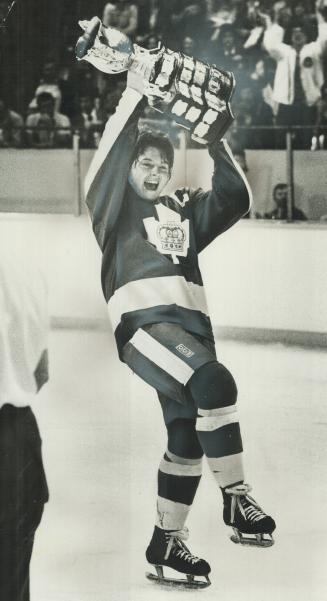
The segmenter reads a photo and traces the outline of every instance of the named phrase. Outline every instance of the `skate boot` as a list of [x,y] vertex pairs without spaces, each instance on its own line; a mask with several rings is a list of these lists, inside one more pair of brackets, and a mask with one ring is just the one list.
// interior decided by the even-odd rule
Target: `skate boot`
[[275,529],[276,525],[274,520],[270,516],[266,515],[254,499],[248,494],[252,488],[247,484],[240,484],[223,489],[224,505],[223,519],[226,524],[232,526],[234,533],[230,539],[235,543],[239,543],[245,545],[268,547],[274,544],[272,533]]
[[[147,573],[146,577],[151,580],[161,584],[185,588],[204,588],[210,585],[210,581],[208,575],[211,569],[209,565],[206,561],[195,556],[189,551],[183,541],[188,539],[188,532],[187,528],[176,531],[164,530],[155,526],[154,532],[150,543],[146,552],[146,560],[155,567],[157,574]],[[165,577],[163,571],[163,566],[171,568],[186,575],[186,578],[180,579]],[[205,577],[205,580],[199,580],[194,577]]]

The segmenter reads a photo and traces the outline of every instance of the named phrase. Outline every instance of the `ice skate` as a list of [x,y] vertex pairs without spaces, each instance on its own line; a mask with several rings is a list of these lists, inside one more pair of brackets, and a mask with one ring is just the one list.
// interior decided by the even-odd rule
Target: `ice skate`
[[[146,560],[155,567],[157,574],[149,573],[145,574],[147,578],[159,584],[175,587],[198,589],[207,587],[211,584],[208,575],[211,569],[208,563],[204,560],[193,555],[186,546],[183,541],[188,539],[188,531],[185,527],[183,530],[173,531],[164,530],[155,526],[154,532],[150,543],[146,552]],[[164,566],[171,568],[187,576],[182,579],[165,577],[163,570]],[[200,580],[196,577],[204,577],[206,580]]]
[[247,484],[241,484],[232,487],[228,487],[223,491],[224,501],[224,510],[223,517],[226,524],[232,526],[234,533],[231,537],[231,541],[238,544],[262,547],[268,547],[274,545],[274,540],[272,534],[276,526],[275,522],[270,516],[266,515],[254,499],[248,494],[252,488]]

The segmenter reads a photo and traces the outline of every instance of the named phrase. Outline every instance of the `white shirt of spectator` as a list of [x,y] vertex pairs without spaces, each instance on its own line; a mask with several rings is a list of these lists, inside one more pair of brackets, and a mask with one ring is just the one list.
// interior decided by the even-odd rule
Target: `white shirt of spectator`
[[47,347],[48,328],[47,289],[45,279],[41,271],[12,249],[5,249],[1,243],[0,255],[0,407],[7,402],[19,407],[29,405],[34,399],[37,392],[37,388],[34,373],[43,352]]
[[[264,46],[269,53],[277,62],[274,84],[274,100],[281,104],[292,105],[294,101],[294,86],[296,59],[296,50],[291,46],[282,42],[285,30],[277,24],[272,24],[266,31],[264,37]],[[324,78],[322,60],[323,53],[327,46],[327,23],[319,23],[319,33],[316,41],[304,45],[300,52],[300,72],[302,84],[308,106],[312,106],[318,101],[321,96],[321,87],[324,82]]]

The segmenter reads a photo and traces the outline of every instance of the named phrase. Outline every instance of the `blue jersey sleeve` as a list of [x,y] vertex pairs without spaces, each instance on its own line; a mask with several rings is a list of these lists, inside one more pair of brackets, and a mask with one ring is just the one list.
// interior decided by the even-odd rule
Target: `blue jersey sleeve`
[[209,147],[209,152],[214,161],[214,172],[212,178],[212,189],[206,193],[201,188],[190,193],[190,199],[197,249],[199,253],[219,235],[228,229],[249,211],[252,198],[252,194],[244,173],[236,162],[228,145],[224,140]]
[[138,133],[138,121],[143,108],[142,95],[128,87],[124,92],[115,112],[108,120],[98,148],[94,156],[85,180],[85,192],[86,202],[90,215],[94,232],[100,247],[103,251],[108,237],[114,230],[122,207],[129,171]]

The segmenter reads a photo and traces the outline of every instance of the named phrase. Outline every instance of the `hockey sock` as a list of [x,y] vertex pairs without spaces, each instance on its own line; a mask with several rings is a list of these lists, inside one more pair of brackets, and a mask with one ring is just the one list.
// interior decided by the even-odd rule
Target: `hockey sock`
[[181,530],[184,526],[200,481],[202,470],[202,457],[203,453],[195,429],[195,420],[185,419],[177,419],[168,426],[168,447],[159,467],[158,478],[157,519],[156,526],[166,530]]
[[199,409],[199,416],[197,422],[197,430],[199,439],[208,461],[209,466],[218,484],[222,488],[244,481],[244,476],[242,456],[243,450],[239,423],[235,406],[226,407],[226,408],[211,410],[203,410]]
[[196,425],[199,441],[206,456],[211,470],[216,480],[221,488],[244,481],[244,475],[242,457],[243,449],[239,423],[236,406],[237,394],[237,387],[231,374],[223,365],[217,362],[212,362],[203,366],[193,375],[189,385],[189,389],[198,408],[198,416]]

